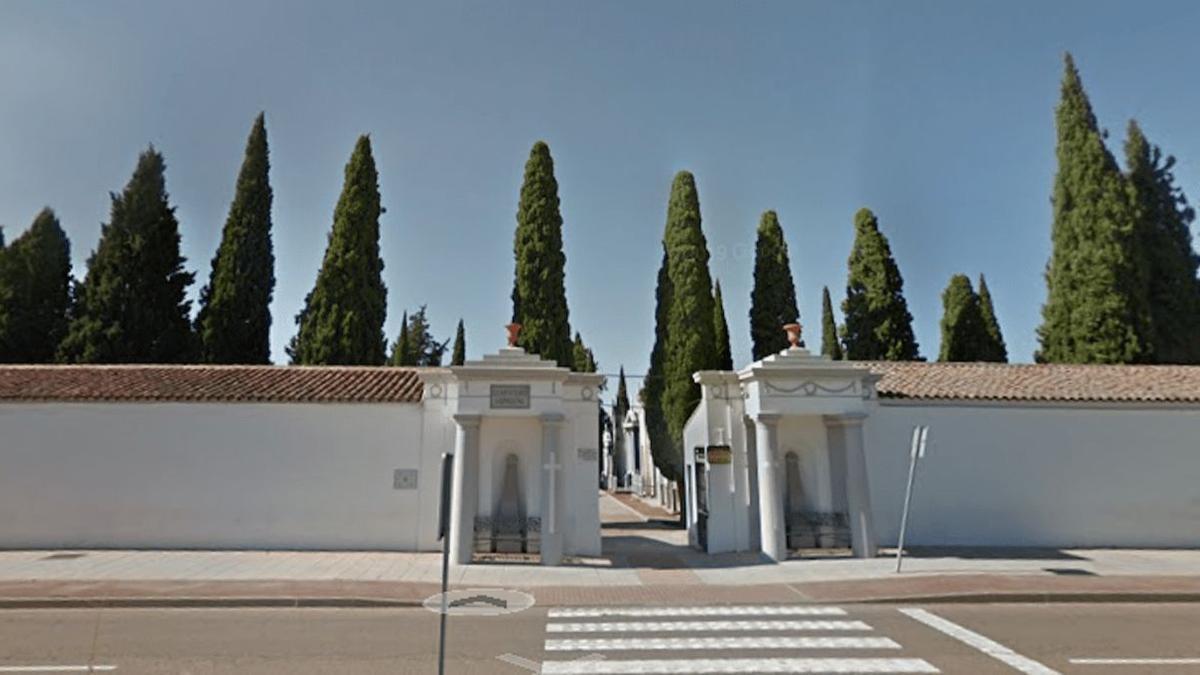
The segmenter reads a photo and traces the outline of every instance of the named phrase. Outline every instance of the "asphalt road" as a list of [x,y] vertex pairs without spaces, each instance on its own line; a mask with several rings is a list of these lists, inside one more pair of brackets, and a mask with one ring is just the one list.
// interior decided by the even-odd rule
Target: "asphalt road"
[[[484,673],[501,675],[537,672],[544,661],[548,673],[724,672],[739,667],[745,672],[852,672],[859,667],[879,672],[1012,673],[1200,673],[1200,604],[1156,604],[956,605],[812,607],[777,605],[736,610],[716,609],[613,608],[607,610],[534,608],[501,617],[451,617],[447,674]],[[0,673],[85,672],[90,664],[99,672],[197,674],[436,673],[437,615],[422,609],[82,609],[78,610],[0,610]]]

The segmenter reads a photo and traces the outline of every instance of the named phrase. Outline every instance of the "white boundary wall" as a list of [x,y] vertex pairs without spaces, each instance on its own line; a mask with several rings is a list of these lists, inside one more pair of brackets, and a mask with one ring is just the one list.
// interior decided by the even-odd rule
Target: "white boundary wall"
[[882,400],[871,412],[865,427],[871,498],[880,545],[896,544],[906,476],[911,428],[918,423],[930,425],[930,447],[918,470],[907,543],[914,545],[1181,547],[1200,547],[1200,406],[1083,404],[1050,406],[1033,404],[913,403]]
[[[435,550],[439,461],[445,438],[431,439],[422,453],[423,434],[440,432],[445,424],[432,418],[425,426],[420,404],[87,403],[0,404],[0,548],[247,548]],[[393,489],[394,469],[419,469],[417,490]]]

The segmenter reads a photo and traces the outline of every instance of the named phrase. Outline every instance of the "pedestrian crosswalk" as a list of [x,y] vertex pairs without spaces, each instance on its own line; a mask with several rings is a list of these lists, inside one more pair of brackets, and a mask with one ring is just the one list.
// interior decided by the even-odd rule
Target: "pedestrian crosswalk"
[[939,673],[938,669],[923,659],[900,656],[904,647],[888,636],[873,635],[874,627],[839,607],[803,605],[749,605],[692,607],[570,607],[549,609],[544,649],[547,657],[540,672],[551,675],[633,675],[667,673]]

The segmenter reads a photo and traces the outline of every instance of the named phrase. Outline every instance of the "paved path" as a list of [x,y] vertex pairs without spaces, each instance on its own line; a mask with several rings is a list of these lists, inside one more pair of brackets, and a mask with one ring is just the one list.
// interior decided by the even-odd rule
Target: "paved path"
[[[1187,673],[1200,671],[1200,650],[1195,627],[1200,624],[1200,605],[908,605],[904,606],[748,605],[688,609],[662,606],[535,608],[502,617],[450,618],[447,675],[485,673],[489,675],[749,672],[1001,673],[1125,675],[1136,673]],[[435,673],[438,616],[421,608],[389,610],[320,609],[158,610],[49,610],[0,612],[0,672],[104,672],[121,674],[262,675],[333,673]]]

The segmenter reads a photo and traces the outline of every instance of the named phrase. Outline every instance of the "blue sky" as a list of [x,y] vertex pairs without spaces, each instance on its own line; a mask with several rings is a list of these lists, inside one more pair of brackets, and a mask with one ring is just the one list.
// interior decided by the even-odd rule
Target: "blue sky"
[[56,209],[72,241],[77,277],[109,214],[108,193],[124,186],[140,151],[153,142],[168,159],[168,186],[181,223],[187,266],[205,283],[252,118],[265,109],[271,144],[277,278],[272,342],[277,363],[320,263],[345,162],[358,133],[372,134],[387,214],[381,220],[391,339],[402,311],[427,302],[436,333],[447,336],[464,316],[471,356],[499,347],[510,311],[511,243],[522,168],[532,142],[544,138],[551,146],[560,185],[572,326],[581,331],[606,371],[644,371],[651,345],[654,283],[671,177],[685,167],[696,174],[714,274],[723,284],[737,365],[749,361],[748,312],[755,226],[763,209],[777,209],[787,237],[808,341],[817,344],[821,286],[841,300],[856,208],[875,209],[899,263],[923,356],[936,357],[942,291],[951,273],[987,274],[1013,360],[1030,361],[1045,293],[1042,273],[1049,251],[1050,191],[1054,167],[1053,117],[1064,50],[1073,51],[1096,110],[1118,156],[1127,118],[1136,117],[1151,140],[1177,156],[1180,184],[1200,200],[1200,90],[1192,86],[1200,59],[1196,3],[1025,2],[781,3],[611,2],[350,3],[250,2],[7,2],[0,4],[0,222],[11,240],[45,204]]

